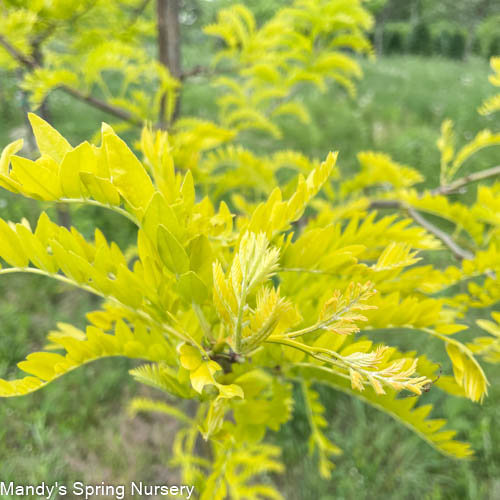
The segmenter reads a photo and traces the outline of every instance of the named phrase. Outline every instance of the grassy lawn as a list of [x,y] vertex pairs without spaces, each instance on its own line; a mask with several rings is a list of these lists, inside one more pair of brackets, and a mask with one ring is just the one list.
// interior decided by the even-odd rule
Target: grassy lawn
[[[436,389],[423,397],[436,405],[435,417],[448,417],[460,438],[470,441],[477,453],[474,459],[463,463],[441,456],[412,433],[383,414],[341,394],[321,391],[331,425],[328,436],[344,450],[330,481],[319,480],[314,459],[307,458],[307,424],[300,401],[291,424],[272,437],[284,447],[285,475],[274,478],[287,500],[390,499],[499,499],[500,491],[500,385],[493,386],[482,407],[468,401],[443,397]],[[129,419],[126,413],[127,401],[141,390],[129,380],[127,372],[135,363],[114,358],[79,369],[30,397],[3,400],[0,405],[0,481],[16,481],[22,483],[85,481],[92,483],[174,479],[177,472],[168,468],[169,448],[174,424],[166,419],[150,417]],[[459,144],[486,127],[494,128],[493,120],[478,115],[475,108],[493,91],[487,80],[488,62],[476,58],[463,63],[448,60],[397,57],[363,63],[365,78],[359,83],[357,100],[349,100],[338,88],[321,95],[311,89],[302,93],[314,117],[310,126],[285,121],[285,134],[279,148],[293,148],[320,158],[331,150],[339,150],[341,168],[345,175],[357,169],[356,155],[359,150],[373,149],[385,152],[425,173],[428,187],[437,185],[439,158],[436,142],[441,122],[447,117],[455,121]],[[83,325],[85,312],[98,305],[92,297],[33,276],[4,276],[0,282],[0,377],[13,376],[15,365],[30,351],[43,346],[45,334],[60,320]],[[50,101],[54,125],[75,144],[92,136],[105,116],[58,93]],[[106,235],[123,245],[130,240],[131,228],[115,216],[87,208],[73,212],[74,224],[88,236],[95,225],[102,227]],[[187,84],[183,98],[183,111],[185,115],[213,116],[213,92],[202,80]],[[0,127],[0,147],[19,135],[24,125],[20,96],[12,91],[13,99],[4,105]],[[41,209],[54,209],[20,199],[2,191],[0,195],[0,217],[17,221],[25,215],[33,223]],[[467,168],[474,171],[496,164],[493,153],[479,153]],[[258,136],[247,137],[255,151],[267,151],[272,145]],[[409,348],[412,342],[401,333],[389,340]],[[500,378],[500,367],[486,367],[492,383]],[[436,359],[444,359],[443,353],[432,353]]]

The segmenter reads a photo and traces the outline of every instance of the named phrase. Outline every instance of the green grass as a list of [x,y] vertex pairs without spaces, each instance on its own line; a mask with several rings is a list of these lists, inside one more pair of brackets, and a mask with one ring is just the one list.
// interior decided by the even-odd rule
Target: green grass
[[[314,457],[308,457],[306,438],[308,430],[299,395],[293,422],[271,437],[283,447],[287,473],[274,478],[287,500],[392,499],[500,499],[500,387],[493,385],[483,406],[432,391],[424,396],[425,402],[436,403],[436,416],[446,416],[462,438],[470,441],[477,453],[472,461],[458,462],[442,456],[389,417],[342,394],[320,390],[327,409],[326,417],[330,424],[328,436],[344,450],[330,481],[319,480]],[[0,405],[0,479],[29,483],[80,480],[97,483],[175,478],[177,472],[167,467],[173,424],[167,420],[149,417],[130,420],[125,413],[128,399],[143,390],[130,381],[127,372],[134,362],[113,359],[85,366],[29,397],[3,400]],[[309,126],[284,121],[285,133],[279,148],[294,148],[320,158],[330,150],[339,150],[341,168],[345,175],[357,169],[356,153],[366,149],[381,150],[425,173],[428,186],[437,185],[439,156],[435,145],[441,123],[446,117],[456,121],[458,142],[472,138],[477,131],[494,125],[492,120],[478,115],[475,108],[493,91],[487,81],[488,63],[475,58],[463,63],[446,60],[397,57],[363,63],[365,75],[358,88],[358,100],[349,100],[336,87],[324,95],[305,89],[302,95],[312,114],[312,122]],[[9,276],[0,280],[0,376],[13,375],[15,364],[29,352],[43,345],[45,335],[59,320],[84,324],[84,313],[97,305],[92,297],[33,276]],[[74,144],[93,135],[104,116],[61,94],[55,94],[50,102],[54,123]],[[87,208],[73,212],[74,225],[90,236],[95,225],[103,228],[106,235],[124,245],[129,242],[132,228],[113,215]],[[214,92],[201,81],[186,85],[182,112],[210,118],[214,111]],[[41,209],[54,209],[1,192],[0,197],[0,217],[17,220],[26,215],[33,224]],[[25,123],[19,98],[1,104],[0,147],[13,138]],[[492,166],[495,153],[481,153],[466,169],[475,170]],[[266,151],[273,147],[268,139],[255,135],[247,138],[256,151]],[[486,371],[493,382],[500,377],[500,368],[488,366]]]
[[[487,61],[473,58],[466,64],[443,59],[429,59],[414,57],[394,57],[381,59],[373,63],[366,62],[364,66],[365,78],[358,84],[358,95],[356,100],[342,99],[338,89],[333,89],[324,96],[320,96],[315,92],[306,92],[305,101],[312,111],[313,120],[311,126],[298,126],[290,121],[285,128],[283,146],[293,147],[323,159],[329,150],[339,150],[339,160],[344,172],[348,173],[357,168],[356,154],[361,150],[377,150],[392,155],[394,159],[419,169],[428,180],[428,185],[435,185],[438,181],[439,154],[436,143],[442,121],[448,118],[456,122],[457,138],[459,145],[470,139],[480,130],[493,125],[491,118],[480,117],[476,111],[485,96],[492,93],[492,88],[485,77],[489,72]],[[476,156],[474,168],[490,167],[493,154]]]

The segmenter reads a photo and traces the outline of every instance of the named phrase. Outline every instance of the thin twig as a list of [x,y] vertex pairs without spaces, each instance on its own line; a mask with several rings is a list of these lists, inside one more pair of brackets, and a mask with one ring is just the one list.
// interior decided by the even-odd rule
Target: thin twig
[[[439,239],[451,250],[455,257],[461,260],[471,260],[475,255],[459,246],[452,238],[452,237],[431,223],[420,214],[416,209],[401,201],[388,199],[389,200],[373,200],[370,204],[369,209],[387,209],[406,210],[409,216],[417,223]],[[440,186],[430,191],[431,195],[447,195],[456,192],[469,184],[493,177],[500,176],[500,166],[496,166],[489,169],[473,173],[458,179],[446,186]]]
[[200,344],[190,337],[186,337],[180,332],[173,327],[156,319],[147,312],[139,308],[133,308],[120,300],[113,295],[108,295],[91,286],[84,283],[80,283],[73,279],[63,274],[57,272],[53,273],[39,268],[25,266],[27,267],[13,267],[0,269],[0,275],[14,274],[19,273],[27,273],[34,274],[55,279],[63,283],[73,286],[109,301],[117,305],[142,318],[148,322],[153,323],[161,329],[175,336],[180,340],[184,342],[190,343],[199,347],[202,352],[204,351]]
[[474,258],[474,254],[464,249],[457,244],[449,234],[441,230],[426,219],[412,207],[406,207],[408,215],[418,224],[426,229],[427,231],[435,236],[445,244],[459,260],[471,260]]
[[207,76],[211,76],[214,74],[215,70],[212,68],[200,65],[196,65],[196,66],[182,72],[181,71],[180,77],[179,77],[181,81],[183,81],[191,77],[200,75]]
[[91,105],[96,108],[106,112],[115,116],[134,125],[142,126],[143,122],[142,120],[126,110],[110,104],[91,95],[86,94],[75,88],[66,85],[62,85],[57,88],[81,101]]
[[53,24],[49,24],[45,31],[41,32],[37,37],[35,37],[31,43],[32,46],[37,48],[41,45],[42,45],[45,40],[52,35],[57,28],[58,27],[57,23],[51,23]]
[[65,20],[59,20],[59,22],[52,22],[47,24],[47,28],[36,36],[32,41],[31,44],[34,47],[38,47],[60,27],[64,25],[67,26],[72,25],[96,6],[97,0],[93,0],[88,3],[84,9],[80,11],[75,13],[69,18]]
[[462,260],[471,260],[474,256],[472,253],[464,249],[457,244],[450,235],[443,231],[423,217],[416,209],[403,202],[396,200],[375,200],[370,203],[369,209],[374,209],[383,208],[388,209],[405,210],[409,216],[419,225],[426,229],[430,233],[439,239],[443,244],[449,248],[457,259]]
[[446,195],[451,194],[459,190],[469,184],[493,177],[500,176],[500,165],[486,170],[481,171],[473,173],[458,179],[454,181],[449,185],[441,186],[430,191],[432,195]]
[[124,217],[128,219],[134,224],[140,228],[142,227],[138,219],[132,214],[128,212],[124,209],[120,207],[109,204],[105,204],[93,199],[85,198],[63,198],[56,200],[61,203],[68,204],[77,204],[97,206],[98,207],[107,209],[119,214]]
[[29,56],[24,54],[13,46],[3,35],[0,35],[0,45],[4,47],[4,48],[12,57],[25,66],[31,69],[35,69],[37,66],[36,62]]
[[403,203],[398,200],[390,199],[382,199],[380,200],[372,200],[368,208],[371,210],[384,209],[393,209],[397,210],[403,208]]
[[129,18],[129,23],[127,24],[127,28],[129,28],[133,26],[141,15],[142,15],[148,6],[151,0],[143,0],[138,6],[133,9]]

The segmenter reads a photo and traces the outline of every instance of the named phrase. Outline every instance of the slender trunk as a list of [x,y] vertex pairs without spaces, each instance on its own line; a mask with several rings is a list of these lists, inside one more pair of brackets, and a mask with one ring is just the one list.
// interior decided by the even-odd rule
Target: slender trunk
[[374,43],[376,54],[380,57],[384,51],[384,34],[385,16],[382,16],[379,22],[376,23],[374,33]]
[[411,9],[410,20],[411,25],[414,26],[421,20],[422,14],[422,8],[420,0],[414,0],[411,5]]
[[374,14],[375,20],[374,35],[373,42],[376,54],[379,56],[383,55],[384,51],[384,33],[385,25],[387,21],[389,12],[388,3],[384,4],[380,10]]
[[[180,33],[179,10],[179,0],[157,0],[157,19],[158,41],[158,58],[161,64],[163,64],[175,78],[180,79],[181,75],[181,48]],[[168,124],[166,116],[166,96],[162,97],[160,108],[159,124],[161,128],[166,128]],[[172,119],[173,122],[178,117],[180,110],[180,100],[178,97]]]
[[[58,204],[56,208],[57,217],[59,225],[69,229],[71,226],[71,217],[68,205],[66,204]],[[51,124],[51,118],[50,111],[48,107],[47,99],[44,99],[39,109],[38,113],[41,118]],[[33,47],[33,58],[38,66],[42,67],[43,63],[43,55],[41,52],[40,47],[37,45]],[[32,132],[30,127],[29,129],[32,136]]]

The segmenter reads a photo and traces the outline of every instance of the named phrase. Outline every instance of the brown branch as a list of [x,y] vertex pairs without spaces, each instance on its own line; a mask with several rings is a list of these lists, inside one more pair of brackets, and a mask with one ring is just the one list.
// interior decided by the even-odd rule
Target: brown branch
[[418,224],[442,241],[443,244],[448,247],[457,259],[462,260],[471,260],[475,257],[472,253],[464,249],[457,244],[450,235],[440,229],[431,223],[412,207],[406,207],[408,215]]
[[0,45],[3,46],[6,51],[15,59],[23,65],[31,69],[35,69],[37,66],[36,62],[29,56],[24,54],[13,46],[3,35],[0,35]]
[[182,72],[181,73],[179,77],[181,81],[183,81],[191,77],[200,75],[209,76],[213,75],[214,73],[214,69],[209,67],[198,65],[191,68]]
[[406,211],[409,217],[413,219],[415,222],[437,238],[447,247],[448,247],[455,257],[460,260],[471,260],[475,256],[470,252],[464,249],[457,244],[450,235],[443,231],[423,217],[416,209],[403,202],[396,200],[375,200],[370,203],[369,209],[376,209],[380,208],[385,209],[393,209]]
[[143,122],[142,120],[126,110],[110,104],[91,95],[86,94],[75,88],[66,85],[62,85],[57,88],[81,101],[91,105],[96,108],[113,115],[123,120],[138,126],[142,126]]
[[126,28],[130,28],[135,24],[138,19],[144,12],[148,6],[151,1],[152,0],[143,0],[137,7],[133,8],[129,17],[129,21],[127,25],[126,24]]
[[[471,260],[475,255],[461,247],[445,232],[441,230],[426,219],[414,208],[405,203],[398,200],[385,200],[373,200],[370,204],[369,208],[373,210],[376,209],[386,209],[405,210],[414,221],[436,237],[451,250],[457,259],[464,260]],[[469,184],[493,177],[500,176],[500,165],[482,171],[473,173],[458,179],[446,186],[441,186],[430,191],[431,195],[446,195],[455,193]]]
[[462,188],[469,184],[497,176],[500,176],[500,165],[486,170],[481,171],[473,173],[458,179],[454,181],[450,184],[445,186],[441,186],[430,191],[432,195],[446,195],[451,194],[458,191]]
[[131,17],[133,17],[135,18],[141,15],[146,9],[151,0],[143,0],[137,7],[133,9]]
[[370,203],[369,208],[370,210],[385,209],[394,209],[396,210],[403,209],[403,203],[397,200],[387,199],[388,200],[383,199],[381,200],[372,200]]
[[54,33],[58,26],[57,22],[52,24],[48,25],[47,29],[39,34],[37,37],[35,37],[31,43],[32,46],[37,48],[41,45],[42,45],[44,41]]
[[181,57],[180,22],[179,18],[180,10],[179,0],[157,0],[157,23],[158,45],[158,59],[161,64],[166,67],[174,78],[179,78],[181,74]]
[[[106,112],[135,125],[142,126],[142,120],[126,110],[110,104],[91,95],[88,95],[75,88],[63,84],[57,88],[81,101],[91,105],[96,108]],[[0,34],[0,45],[4,47],[10,55],[26,67],[33,70],[41,67],[35,59],[25,55],[13,46]]]

